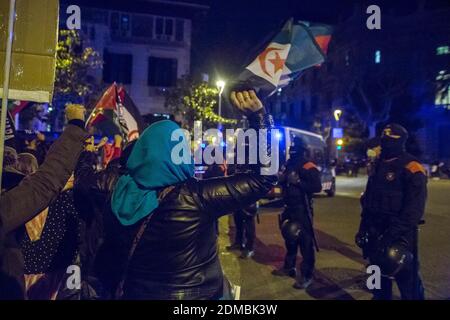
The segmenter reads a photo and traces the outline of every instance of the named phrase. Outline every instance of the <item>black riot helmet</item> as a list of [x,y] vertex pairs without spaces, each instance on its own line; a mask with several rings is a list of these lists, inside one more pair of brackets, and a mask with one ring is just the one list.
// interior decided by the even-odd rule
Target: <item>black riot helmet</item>
[[284,239],[291,242],[295,242],[299,239],[301,232],[301,228],[300,223],[287,219],[285,220],[284,220],[281,226],[281,232]]
[[413,255],[406,247],[406,245],[400,243],[396,243],[388,247],[380,253],[377,259],[378,264],[381,270],[382,275],[388,277],[393,277],[404,268],[408,265],[412,263],[413,259]]
[[405,152],[405,148],[406,142],[408,138],[408,131],[402,126],[396,123],[392,123],[385,126],[382,132],[381,137],[381,157],[384,159],[388,159],[396,157],[400,155]]
[[289,150],[289,154],[291,158],[300,158],[304,157],[307,150],[307,146],[303,139],[299,137],[296,137],[292,140],[291,145]]

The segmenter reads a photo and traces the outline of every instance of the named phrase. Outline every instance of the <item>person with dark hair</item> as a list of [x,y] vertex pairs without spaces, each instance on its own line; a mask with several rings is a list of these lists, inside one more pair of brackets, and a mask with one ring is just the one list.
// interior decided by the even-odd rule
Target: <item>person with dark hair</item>
[[39,165],[37,160],[35,156],[33,154],[29,153],[19,153],[17,159],[17,170],[27,176],[28,175],[35,173],[37,170]]
[[[295,137],[289,151],[289,158],[279,178],[279,182],[283,188],[283,200],[285,204],[285,208],[280,217],[280,227],[285,243],[287,250],[283,268],[273,271],[273,275],[284,276],[289,276],[297,279],[294,288],[299,289],[305,289],[312,284],[315,262],[315,245],[314,240],[312,195],[321,191],[321,182],[320,173],[317,167],[313,162],[309,160],[307,147],[301,138]],[[297,276],[296,267],[296,259],[299,247],[302,255],[301,272]]]
[[0,201],[0,299],[24,299],[24,273],[23,258],[15,233],[18,229],[49,205],[52,200],[57,196],[66,183],[73,171],[83,148],[87,134],[84,127],[85,108],[78,105],[69,105],[66,109],[66,117],[69,123],[61,136],[51,147],[44,162],[36,173],[25,178],[16,186],[0,194]]
[[25,176],[23,173],[17,170],[18,162],[18,155],[15,149],[9,146],[5,146],[4,155],[3,167],[2,176],[2,182],[1,191],[3,192],[13,188],[19,184]]
[[427,195],[427,178],[423,167],[416,158],[405,152],[405,145],[408,138],[408,130],[397,124],[389,124],[383,130],[380,141],[381,151],[378,157],[374,157],[374,163],[370,171],[366,189],[361,199],[362,209],[361,221],[359,230],[355,237],[356,244],[363,249],[363,256],[369,259],[371,264],[378,265],[381,269],[382,275],[381,288],[373,290],[374,298],[380,300],[392,300],[392,279],[396,280],[402,299],[412,299],[417,300],[424,299],[424,290],[419,272],[417,233],[419,224],[424,214]]

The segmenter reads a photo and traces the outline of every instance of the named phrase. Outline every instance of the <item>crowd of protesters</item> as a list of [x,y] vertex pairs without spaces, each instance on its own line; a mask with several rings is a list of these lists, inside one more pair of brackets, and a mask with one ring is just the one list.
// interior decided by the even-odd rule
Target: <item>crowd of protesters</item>
[[[0,299],[226,299],[232,296],[231,286],[224,276],[217,253],[217,219],[226,214],[246,212],[273,187],[276,177],[261,175],[258,165],[226,175],[226,167],[212,179],[195,179],[193,164],[174,164],[171,158],[171,150],[178,142],[171,141],[171,133],[180,127],[171,120],[158,121],[149,126],[138,139],[125,144],[120,136],[116,136],[110,145],[105,138],[96,145],[85,129],[85,109],[79,105],[69,105],[66,109],[67,126],[61,136],[51,145],[39,134],[15,148],[6,147],[5,151],[0,208]],[[254,92],[242,91],[231,95],[232,104],[248,116],[250,127],[256,129],[273,127],[273,122]],[[245,228],[247,250],[244,255],[252,256],[253,224]]]

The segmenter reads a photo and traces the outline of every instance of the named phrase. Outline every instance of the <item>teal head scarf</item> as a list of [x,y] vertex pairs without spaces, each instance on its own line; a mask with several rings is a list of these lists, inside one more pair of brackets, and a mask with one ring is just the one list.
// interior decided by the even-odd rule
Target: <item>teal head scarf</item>
[[131,225],[150,214],[158,207],[157,190],[186,180],[193,176],[194,172],[193,160],[190,164],[174,164],[171,158],[172,148],[180,143],[189,143],[184,138],[182,142],[170,140],[173,131],[181,128],[175,123],[168,120],[163,120],[153,124],[146,129],[136,143],[126,164],[128,173],[122,176],[118,181],[112,196],[111,206],[113,212],[120,221],[122,225]]

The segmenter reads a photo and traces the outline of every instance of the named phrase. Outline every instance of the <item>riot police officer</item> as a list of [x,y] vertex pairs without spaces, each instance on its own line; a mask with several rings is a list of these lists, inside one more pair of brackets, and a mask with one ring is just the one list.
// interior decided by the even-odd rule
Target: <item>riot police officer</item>
[[[279,178],[279,182],[283,189],[283,197],[285,208],[280,217],[280,226],[287,250],[284,265],[281,269],[272,271],[274,275],[285,275],[297,278],[294,288],[301,289],[305,289],[312,283],[315,261],[315,240],[312,222],[312,195],[321,191],[321,182],[320,173],[317,167],[312,161],[308,160],[308,150],[304,142],[301,138],[296,137],[293,141],[289,153],[290,158],[283,168]],[[296,276],[296,260],[298,247],[299,248],[303,259],[301,263],[300,274]]]
[[419,223],[423,217],[427,194],[425,170],[418,160],[405,151],[405,144],[408,137],[408,133],[405,128],[397,124],[389,124],[383,130],[381,137],[381,153],[370,171],[366,190],[361,200],[362,208],[362,217],[359,231],[354,239],[363,250],[364,257],[369,258],[370,263],[380,267],[382,276],[380,289],[373,289],[374,299],[387,300],[392,299],[392,280],[396,281],[400,291],[402,299],[424,299],[424,291],[418,269],[417,242],[417,231]]

